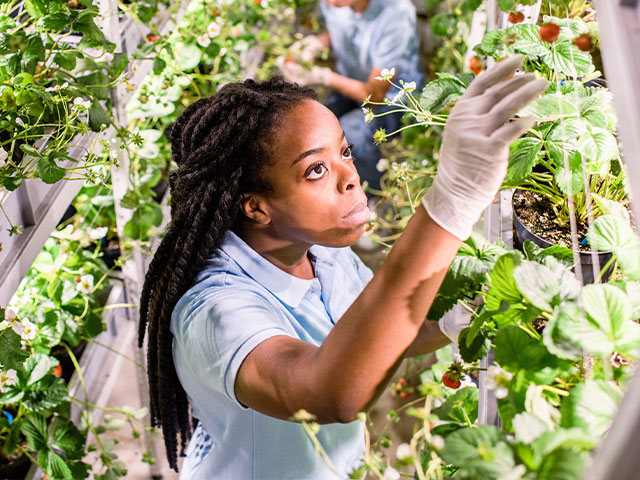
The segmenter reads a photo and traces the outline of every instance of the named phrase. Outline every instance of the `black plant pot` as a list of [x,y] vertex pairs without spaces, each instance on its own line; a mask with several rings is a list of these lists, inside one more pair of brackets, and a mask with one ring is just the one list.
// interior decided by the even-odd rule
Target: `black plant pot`
[[[542,248],[547,248],[553,246],[554,244],[531,232],[521,221],[517,214],[512,198],[513,220],[513,226],[515,231],[514,242],[514,248],[523,251],[524,240],[529,240]],[[584,285],[594,283],[592,252],[586,252],[580,251],[580,262],[582,267],[583,279]],[[598,258],[601,270],[613,256],[610,252],[598,252]],[[601,280],[604,281],[608,280],[614,270],[610,266],[606,271],[602,273]]]
[[17,458],[7,462],[7,463],[0,463],[0,479],[5,480],[23,480],[26,476],[31,465],[30,459],[26,455],[22,455]]

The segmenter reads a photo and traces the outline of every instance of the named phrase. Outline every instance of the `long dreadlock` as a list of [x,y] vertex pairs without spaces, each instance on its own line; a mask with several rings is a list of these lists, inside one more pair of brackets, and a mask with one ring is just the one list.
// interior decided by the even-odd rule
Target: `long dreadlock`
[[286,111],[306,99],[317,99],[313,89],[285,82],[280,76],[262,83],[251,80],[226,85],[213,97],[197,100],[180,115],[170,132],[172,158],[179,167],[170,174],[171,220],[164,236],[150,264],[141,295],[139,334],[139,348],[142,344],[148,326],[147,364],[150,395],[151,425],[162,427],[169,465],[177,472],[177,449],[179,436],[182,456],[191,433],[192,423],[186,394],[178,379],[172,357],[171,314],[178,300],[192,285],[206,261],[220,246],[227,232],[239,220],[240,202],[243,193],[269,193],[270,185],[262,179],[262,169],[270,163],[271,152],[268,139]]

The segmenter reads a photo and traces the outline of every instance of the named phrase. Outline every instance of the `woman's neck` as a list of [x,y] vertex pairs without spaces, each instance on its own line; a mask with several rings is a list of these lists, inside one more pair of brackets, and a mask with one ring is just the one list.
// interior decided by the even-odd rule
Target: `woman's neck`
[[304,279],[310,279],[314,278],[314,272],[313,267],[308,255],[310,245],[300,245],[293,242],[276,237],[265,229],[244,228],[235,231],[250,247],[264,258],[277,267],[293,276]]

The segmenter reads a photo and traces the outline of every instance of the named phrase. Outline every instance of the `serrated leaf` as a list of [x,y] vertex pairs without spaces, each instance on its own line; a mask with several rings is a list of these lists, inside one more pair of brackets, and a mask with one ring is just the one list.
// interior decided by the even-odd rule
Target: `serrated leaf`
[[566,161],[568,164],[568,168],[562,163],[554,175],[556,182],[562,193],[569,194],[569,193],[574,194],[581,192],[584,188],[584,180],[581,154],[577,151],[571,151],[573,152],[568,152]]
[[542,141],[534,137],[526,137],[517,140],[511,144],[510,150],[509,163],[506,177],[504,181],[505,185],[514,186],[521,184],[529,175],[537,162],[538,156],[542,149],[543,145]]
[[38,158],[37,168],[38,174],[40,178],[44,183],[51,184],[55,183],[59,181],[65,176],[66,172],[64,168],[58,166],[55,160],[45,155]]
[[463,93],[466,87],[463,82],[456,78],[446,77],[448,78],[439,78],[428,83],[424,88],[420,96],[419,103],[424,109],[432,114],[437,114],[447,105],[451,102],[458,99]]
[[486,34],[481,41],[481,43],[475,46],[474,49],[477,54],[481,56],[492,56],[499,49],[497,48],[502,48],[501,40],[505,35],[505,30],[492,30]]
[[584,134],[580,138],[578,144],[578,148],[586,160],[590,162],[590,173],[597,173],[602,176],[606,176],[609,171],[609,162],[618,156],[618,148],[616,139],[610,131],[598,127],[590,126]]
[[445,442],[445,446],[441,453],[442,458],[447,462],[456,466],[461,466],[480,456],[480,449],[484,449],[495,445],[504,438],[502,433],[494,426],[486,425],[480,425],[474,428],[466,428],[460,429],[447,436]]
[[570,368],[571,362],[561,360],[550,354],[544,345],[531,337],[520,328],[514,325],[510,325],[500,329],[493,340],[496,362],[509,371],[515,373],[522,371],[527,379],[539,385],[549,384],[560,373]]
[[71,421],[65,420],[57,416],[51,423],[49,427],[49,441],[51,447],[63,451],[66,459],[74,460],[78,460],[82,458],[84,454],[84,447],[85,437]]
[[4,371],[11,369],[18,369],[29,356],[29,353],[21,349],[21,338],[10,327],[0,332],[0,364]]
[[111,121],[107,113],[100,103],[94,100],[91,105],[88,114],[89,123],[91,130],[97,132],[110,125]]
[[62,68],[70,71],[75,69],[77,61],[77,59],[75,55],[71,53],[65,53],[59,52],[54,55],[53,60],[56,63]]
[[[565,301],[575,301],[580,291],[580,285],[576,278],[567,270],[559,269],[556,271],[548,266],[528,261],[526,261],[515,268],[513,275],[517,283],[518,289],[527,300],[529,302],[536,307],[544,311],[551,312],[554,306],[562,303]],[[546,257],[546,261],[553,257]]]
[[607,430],[616,412],[623,393],[616,387],[602,380],[587,380],[577,385],[563,401],[561,408],[562,414],[562,426],[566,428],[579,427],[588,435],[594,438],[600,438]]
[[608,215],[602,215],[595,220],[587,235],[590,244],[600,251],[610,251],[616,258],[623,272],[629,279],[636,280],[640,280],[640,239],[627,222],[618,216]]
[[[547,323],[542,334],[544,344],[550,353],[560,358],[571,360],[580,360],[583,351],[582,348],[583,343],[588,342],[585,337],[590,334],[582,329],[589,327],[583,312],[577,305],[570,305],[557,306],[554,310],[553,316]],[[585,336],[575,337],[575,335],[581,335],[585,332]]]
[[74,480],[73,475],[69,467],[61,456],[49,449],[48,449],[41,452],[37,462],[49,476],[53,478],[61,478],[67,480]]
[[[465,328],[460,333],[458,337],[458,341],[460,353],[461,356],[465,362],[474,362],[479,360],[488,354],[492,343],[484,332],[478,332],[472,337],[470,336],[471,330],[470,328]],[[468,341],[470,337],[472,341]]]
[[58,12],[58,13],[49,14],[42,17],[40,20],[44,28],[56,32],[60,32],[66,28],[70,26],[70,19],[68,15],[63,13]]
[[466,425],[468,417],[473,424],[477,418],[478,400],[478,389],[475,387],[466,387],[456,391],[454,394],[447,398],[443,404],[432,410],[433,414],[437,415],[439,419],[446,421],[451,421]]
[[569,77],[577,77],[586,75],[589,71],[592,64],[590,53],[582,52],[568,40],[566,41],[559,41],[554,44],[554,48],[549,50],[547,54],[541,57],[542,61],[555,71]]
[[47,448],[47,436],[48,438],[46,418],[38,414],[32,414],[25,417],[23,422],[21,425],[21,430],[27,441],[31,450],[34,451],[40,451]]

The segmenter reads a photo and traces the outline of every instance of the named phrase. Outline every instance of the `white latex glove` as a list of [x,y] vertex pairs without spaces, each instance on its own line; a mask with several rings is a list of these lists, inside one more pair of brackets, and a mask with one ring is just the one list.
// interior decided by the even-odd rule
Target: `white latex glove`
[[[459,334],[462,330],[470,325],[472,313],[466,308],[459,303],[457,303],[453,308],[448,311],[437,321],[441,332],[447,336],[453,343],[457,343]],[[477,299],[471,302],[471,305],[479,306],[482,302],[482,297],[478,297]]]
[[462,240],[469,238],[473,225],[477,222],[485,208],[492,202],[501,185],[507,170],[510,144],[518,138],[534,124],[534,117],[524,117],[505,123],[546,89],[548,83],[544,80],[536,80],[532,74],[510,77],[521,65],[524,56],[516,55],[494,65],[476,78],[455,105],[446,123],[437,173],[432,185],[421,201],[431,218],[443,228]]
[[325,47],[322,41],[317,36],[309,35],[293,43],[289,48],[290,53],[298,60],[304,62],[310,62],[322,52]]
[[328,85],[330,80],[331,68],[315,66],[308,70],[301,65],[294,62],[286,62],[283,57],[278,57],[275,62],[282,72],[284,77],[287,81],[297,83],[300,85],[312,85],[317,84]]

